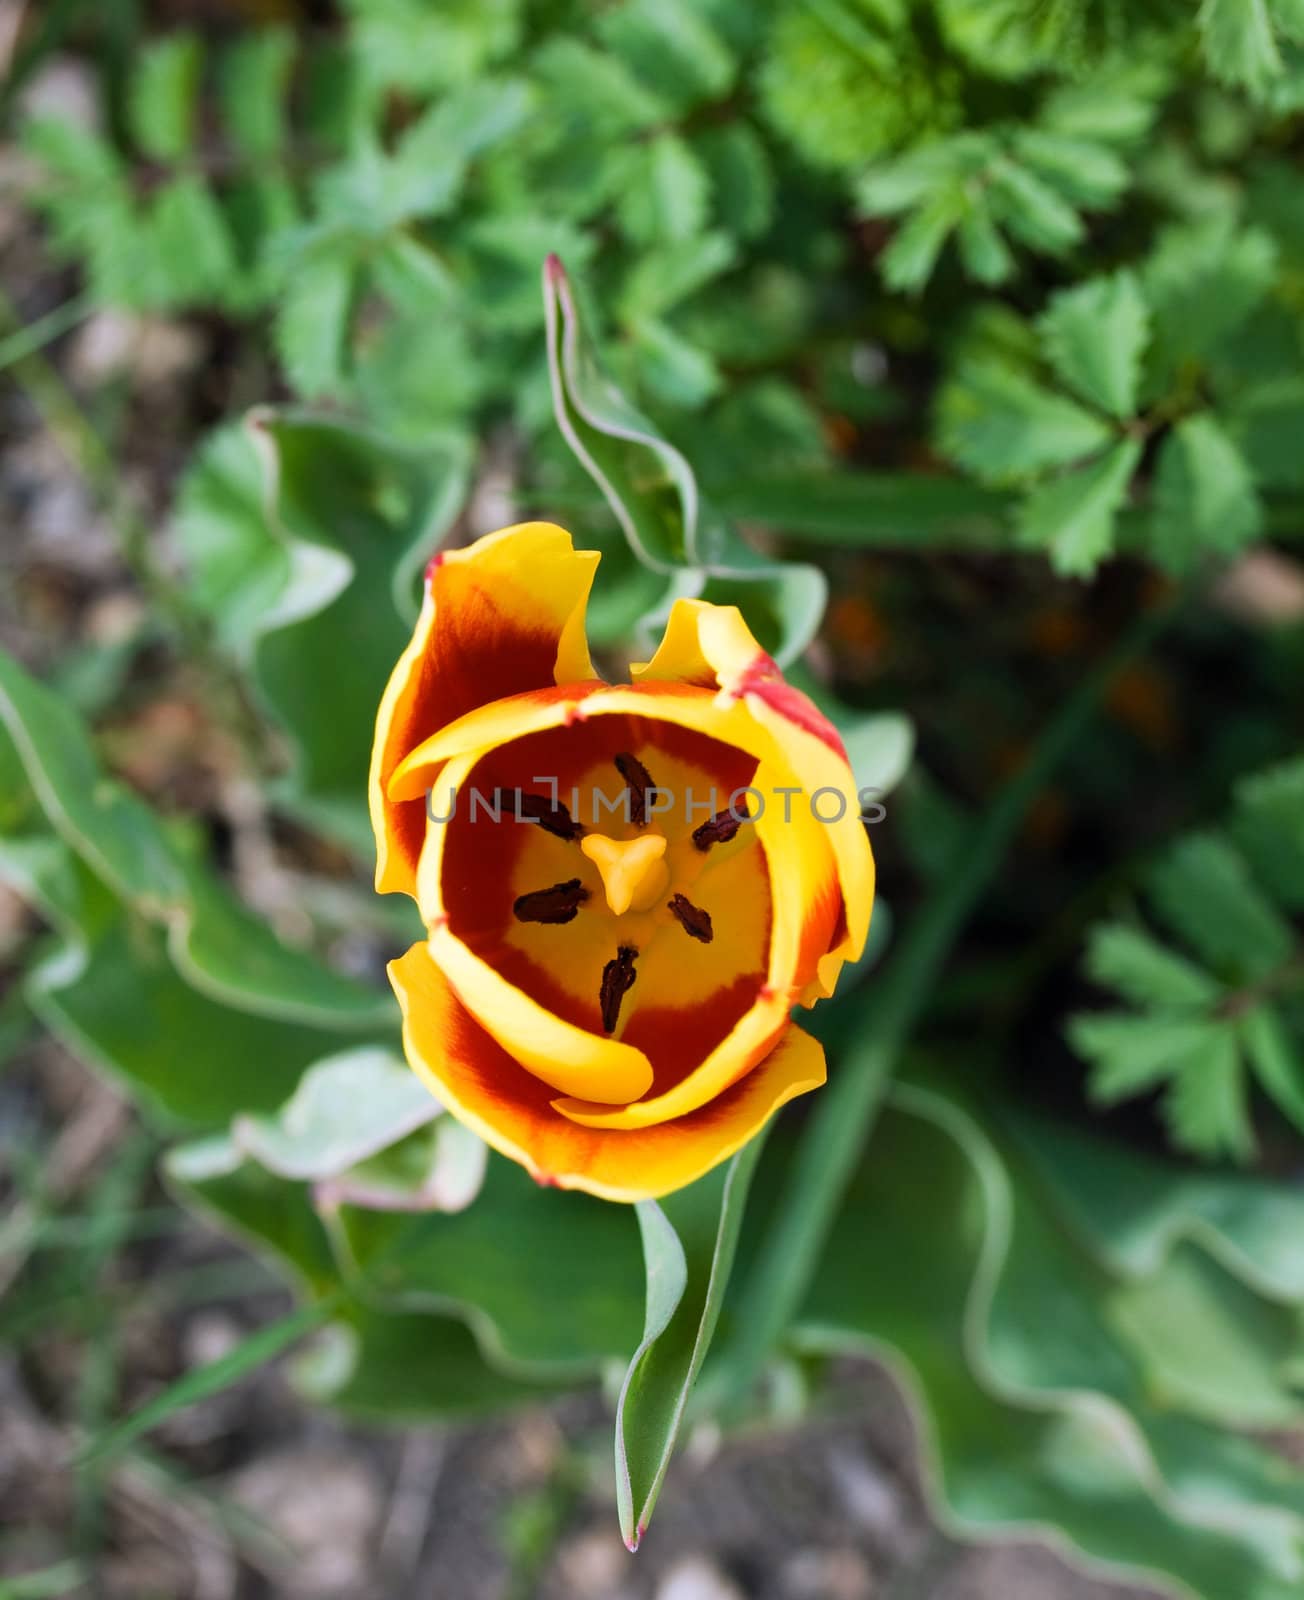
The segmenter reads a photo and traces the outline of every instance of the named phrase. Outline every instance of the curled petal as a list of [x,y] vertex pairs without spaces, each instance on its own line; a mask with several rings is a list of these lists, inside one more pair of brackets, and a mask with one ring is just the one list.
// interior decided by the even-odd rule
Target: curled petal
[[737,609],[684,598],[675,603],[659,648],[649,662],[632,667],[631,673],[641,687],[670,681],[717,689],[722,705],[745,704],[758,725],[771,735],[774,751],[811,799],[824,790],[842,797],[839,815],[820,823],[835,863],[844,907],[832,946],[822,957],[808,996],[829,992],[844,959],[855,959],[863,950],[872,908],[875,878],[873,857],[856,801],[854,778],[839,734],[812,702],[785,682],[776,665],[757,642]]
[[585,609],[599,553],[575,550],[568,532],[547,522],[521,524],[435,558],[427,572],[425,598],[413,636],[391,676],[378,713],[369,784],[371,816],[378,843],[377,889],[412,893],[424,831],[423,806],[390,796],[390,779],[405,756],[437,730],[498,699],[547,686],[594,679],[585,633]]
[[825,1082],[824,1050],[814,1039],[790,1024],[775,1048],[743,1079],[696,1112],[652,1127],[617,1131],[580,1126],[553,1110],[548,1089],[512,1059],[462,1004],[422,942],[390,965],[390,976],[403,1012],[405,1048],[411,1065],[443,1103],[499,1152],[524,1164],[540,1182],[581,1189],[605,1199],[629,1202],[659,1197],[692,1182],[747,1143],[781,1105]]

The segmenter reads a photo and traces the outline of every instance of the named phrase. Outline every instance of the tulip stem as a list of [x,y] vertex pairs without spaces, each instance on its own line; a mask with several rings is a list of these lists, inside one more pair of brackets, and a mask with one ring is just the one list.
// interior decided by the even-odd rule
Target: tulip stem
[[862,1021],[853,1020],[845,1035],[853,1040],[813,1105],[763,1250],[741,1291],[733,1321],[734,1332],[721,1357],[716,1395],[732,1407],[742,1402],[755,1385],[766,1362],[798,1314],[818,1268],[825,1241],[871,1133],[877,1109],[899,1057],[923,1015],[951,949],[996,871],[1031,802],[1077,739],[1115,675],[1148,647],[1178,608],[1181,599],[1142,614],[1106,658],[1088,675],[1047,726],[1023,768],[1006,784],[977,824],[958,844],[950,870],[916,916],[860,1006]]

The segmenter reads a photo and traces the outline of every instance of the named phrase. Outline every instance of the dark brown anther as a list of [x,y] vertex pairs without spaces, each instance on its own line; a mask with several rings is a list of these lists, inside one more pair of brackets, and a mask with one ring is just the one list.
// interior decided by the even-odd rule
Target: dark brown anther
[[709,913],[693,904],[681,893],[676,893],[668,903],[668,908],[691,937],[705,943],[710,943],[713,938],[713,929],[712,920]]
[[636,976],[634,962],[638,952],[634,947],[620,946],[616,957],[604,965],[600,991],[600,1004],[604,1031],[610,1035],[615,1030],[623,997],[633,985]]
[[644,765],[633,754],[623,753],[615,757],[614,764],[627,785],[630,796],[630,819],[639,827],[646,826],[648,818],[648,794],[655,786],[651,776]]
[[728,843],[736,836],[742,823],[752,819],[745,805],[741,810],[726,808],[695,829],[691,837],[696,848],[704,852],[716,844]]
[[566,806],[545,796],[518,790],[508,792],[513,803],[513,815],[518,819],[524,819],[541,827],[544,831],[564,840],[572,841],[580,837],[584,831],[582,825],[574,820]]
[[523,894],[514,901],[513,912],[519,921],[547,924],[564,924],[573,920],[581,904],[588,899],[588,890],[583,887],[578,877],[544,889]]

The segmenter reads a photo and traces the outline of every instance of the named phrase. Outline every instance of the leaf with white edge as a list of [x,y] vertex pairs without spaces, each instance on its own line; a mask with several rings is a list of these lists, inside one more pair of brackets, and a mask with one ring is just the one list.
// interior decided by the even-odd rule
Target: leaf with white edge
[[301,1181],[334,1178],[440,1116],[441,1107],[402,1059],[382,1049],[362,1048],[327,1057],[309,1068],[290,1099],[275,1116],[239,1116],[232,1126],[232,1139],[237,1149],[281,1177]]
[[26,673],[13,659],[0,651],[0,719],[14,743],[36,797],[55,830],[117,894],[160,916],[183,905],[187,896],[184,872],[174,852],[165,839],[155,816],[140,799],[103,773],[79,716],[60,697]]
[[902,713],[888,712],[861,715],[842,708],[833,718],[842,736],[858,790],[880,798],[891,792],[905,776],[913,760],[915,745],[915,724]]
[[581,325],[570,281],[557,258],[551,255],[544,266],[544,305],[547,311],[547,345],[554,412],[564,439],[601,491],[636,555],[647,566],[667,574],[679,565],[694,565],[699,513],[698,481],[683,454],[660,437],[599,372]]
[[1112,432],[1104,421],[1066,397],[1056,394],[1009,367],[986,361],[966,362],[942,390],[938,412],[939,438],[943,453],[984,482],[998,484],[1014,481],[1053,466],[1064,466],[1092,455],[1109,441]]
[[[1304,1531],[1304,1479],[1259,1448],[1166,1407],[1150,1390],[1151,1352],[1138,1308],[1129,1328],[1107,1318],[1099,1270],[1056,1219],[1073,1184],[1104,1144],[1082,1137],[1085,1159],[1047,1192],[1042,1170],[1027,1172],[1023,1151],[993,1140],[1004,1119],[978,1119],[950,1093],[903,1084],[896,1089],[837,1221],[792,1339],[799,1349],[831,1355],[854,1347],[883,1358],[926,1410],[926,1475],[944,1513],[966,1530],[1038,1529],[1092,1562],[1154,1578],[1158,1573],[1199,1594],[1237,1595],[1239,1600],[1286,1600],[1298,1575],[1300,1534]],[[1233,1327],[1238,1354],[1267,1370],[1280,1348]],[[1164,1226],[1183,1219],[1162,1189],[1156,1197]]]
[[332,1178],[315,1184],[315,1203],[325,1211],[345,1205],[392,1212],[462,1211],[478,1197],[487,1171],[488,1147],[477,1135],[450,1116],[439,1116],[430,1124]]
[[[684,455],[664,439],[601,374],[584,333],[570,280],[556,257],[548,257],[543,274],[550,379],[555,417],[566,442],[601,490],[639,561],[672,579],[671,594],[698,596],[719,604],[739,603],[763,636],[762,641],[782,666],[806,648],[819,624],[827,592],[825,576],[816,567],[766,561],[747,546],[723,519],[702,504],[696,476]],[[658,609],[640,625],[646,633],[662,614]]]
[[1257,536],[1262,526],[1262,507],[1245,457],[1212,413],[1203,412],[1181,419],[1167,435],[1160,448],[1154,480],[1150,535],[1155,556],[1169,571],[1188,571],[1204,557],[1233,554]]
[[1105,1269],[1135,1280],[1156,1273],[1180,1241],[1194,1240],[1262,1296],[1290,1305],[1304,1299],[1304,1195],[1294,1183],[1226,1169],[1208,1170],[1100,1138],[1096,1132],[1010,1106],[1001,1119],[1017,1142],[1021,1159],[1031,1165],[1065,1223]]
[[581,1379],[626,1356],[638,1344],[643,1299],[633,1209],[573,1191],[540,1188],[519,1165],[490,1153],[481,1191],[473,1204],[456,1214],[432,1211],[411,1215],[344,1204],[331,1217],[332,1239],[344,1271],[365,1273],[375,1307],[396,1311],[454,1311],[469,1323],[488,1361],[506,1371],[530,1376]]
[[645,1259],[646,1289],[644,1337],[628,1368],[619,1399],[616,1420],[617,1501],[622,1535],[628,1548],[635,1550],[647,1529],[688,1406],[690,1394],[712,1338],[730,1274],[750,1183],[763,1142],[758,1137],[730,1160],[685,1189],[656,1202],[641,1202],[637,1208]]
[[1119,419],[1131,416],[1136,406],[1141,360],[1149,335],[1149,311],[1135,275],[1125,271],[1065,290],[1054,296],[1039,325],[1049,361],[1063,382],[1085,400]]
[[1117,513],[1125,500],[1142,452],[1141,441],[1129,438],[1116,442],[1096,460],[1033,489],[1020,506],[1017,521],[1020,542],[1026,547],[1048,549],[1054,569],[1064,576],[1088,577],[1113,548]]

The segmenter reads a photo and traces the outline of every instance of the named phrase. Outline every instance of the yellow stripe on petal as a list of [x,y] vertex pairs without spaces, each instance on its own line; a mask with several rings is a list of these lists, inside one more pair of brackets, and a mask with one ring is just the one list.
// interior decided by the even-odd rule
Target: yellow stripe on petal
[[[717,685],[726,703],[745,702],[759,724],[772,734],[775,746],[809,799],[817,796],[829,820],[822,824],[835,860],[846,911],[846,933],[832,953],[839,959],[824,966],[823,981],[834,979],[843,960],[857,958],[863,949],[872,910],[875,880],[872,852],[860,818],[855,783],[840,735],[811,701],[784,681],[776,665],[760,647],[737,607],[714,605],[700,600],[680,599],[672,609],[661,644],[650,662],[630,668],[640,684],[655,680]],[[838,818],[836,796],[843,798],[843,814]]]
[[660,1197],[692,1182],[745,1145],[783,1104],[825,1082],[824,1052],[816,1040],[791,1025],[773,1051],[748,1076],[709,1105],[688,1116],[647,1129],[612,1131],[582,1127],[555,1113],[548,1101],[547,1090],[519,1067],[471,1015],[433,961],[425,944],[419,942],[388,968],[403,1014],[405,1051],[414,1070],[453,1114],[501,1153],[525,1166],[540,1182],[582,1190],[611,1201],[629,1202]]
[[570,534],[553,524],[527,522],[436,557],[427,573],[426,595],[413,637],[392,674],[378,713],[369,783],[371,816],[378,847],[377,889],[411,892],[424,825],[414,797],[391,793],[392,775],[412,749],[442,727],[495,700],[545,686],[594,679],[585,633],[585,612],[599,553],[574,550]]
[[[443,851],[448,831],[447,824],[432,820],[417,872],[417,899],[429,931],[428,950],[477,1020],[525,1070],[557,1092],[607,1104],[621,1104],[644,1095],[653,1083],[653,1070],[647,1055],[629,1044],[585,1030],[557,1016],[477,956],[449,927],[442,896]],[[478,758],[471,754],[448,764],[439,783],[450,797],[457,793]],[[451,804],[434,808],[442,814],[452,812]]]

